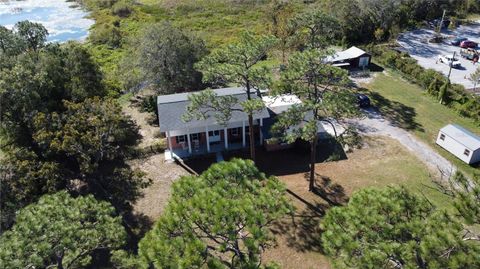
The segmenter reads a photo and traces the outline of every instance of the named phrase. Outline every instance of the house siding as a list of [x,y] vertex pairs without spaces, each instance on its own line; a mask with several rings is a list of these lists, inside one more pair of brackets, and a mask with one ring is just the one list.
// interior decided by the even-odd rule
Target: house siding
[[[436,142],[437,144],[457,157],[468,164],[471,164],[479,160],[478,158],[480,158],[479,154],[480,150],[476,149],[478,150],[468,148],[464,145],[448,135],[442,132],[439,132]],[[467,157],[464,153],[466,149],[470,151],[469,157],[468,155]],[[444,139],[442,141],[441,136],[444,135]],[[477,158],[478,159],[476,161],[475,158]]]

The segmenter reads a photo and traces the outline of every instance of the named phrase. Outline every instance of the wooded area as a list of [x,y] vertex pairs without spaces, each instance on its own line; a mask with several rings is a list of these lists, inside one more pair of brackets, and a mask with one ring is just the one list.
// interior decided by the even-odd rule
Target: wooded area
[[[279,268],[276,263],[263,263],[262,254],[276,242],[270,226],[297,213],[287,197],[287,188],[277,177],[266,175],[255,166],[255,148],[252,130],[249,151],[251,160],[235,159],[213,165],[198,176],[183,176],[173,184],[171,197],[161,217],[152,226],[144,225],[142,218],[133,211],[134,204],[151,181],[142,171],[131,168],[128,162],[138,150],[139,128],[122,110],[118,97],[128,93],[149,90],[156,94],[187,92],[232,85],[244,87],[248,95],[247,101],[241,103],[242,111],[249,115],[249,128],[253,130],[253,113],[265,105],[249,96],[271,88],[271,95],[294,94],[304,102],[288,110],[272,128],[277,139],[290,142],[300,139],[309,142],[311,155],[308,177],[311,192],[315,191],[318,122],[343,119],[360,115],[346,70],[327,64],[326,59],[332,55],[331,46],[370,45],[380,63],[405,73],[436,97],[441,91],[439,74],[419,69],[414,73],[407,57],[379,49],[377,45],[396,37],[400,32],[439,17],[445,8],[452,20],[460,20],[480,9],[479,1],[449,0],[354,0],[295,1],[281,0],[184,1],[76,0],[91,11],[96,22],[86,42],[47,43],[48,30],[40,24],[27,21],[18,22],[11,31],[0,25],[0,268]],[[318,242],[337,268],[479,268],[480,177],[468,178],[458,172],[439,190],[451,198],[451,210],[439,209],[426,198],[403,188],[367,188],[354,194],[347,203],[332,206],[325,213]],[[191,104],[184,115],[185,121],[206,117],[205,110],[214,111],[219,123],[228,121],[237,100],[203,91],[190,96]],[[442,95],[441,102],[457,109],[463,115],[478,121],[479,101],[464,94],[462,89],[451,89]],[[148,98],[144,107],[151,112],[156,111],[155,98]],[[335,134],[334,141],[342,142]]]

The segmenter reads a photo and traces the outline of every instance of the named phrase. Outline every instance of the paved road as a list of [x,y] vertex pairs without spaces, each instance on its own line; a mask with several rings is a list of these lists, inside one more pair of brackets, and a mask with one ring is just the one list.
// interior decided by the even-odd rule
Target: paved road
[[404,146],[413,153],[433,171],[444,175],[448,177],[457,169],[446,159],[433,150],[430,146],[421,141],[405,130],[399,127],[395,126],[374,109],[371,108],[365,111],[364,109],[366,117],[361,119],[349,120],[348,122],[353,125],[356,126],[359,132],[365,135],[375,135],[388,136],[399,141]]
[[[438,62],[438,55],[452,55],[456,52],[457,57],[461,63],[462,67],[452,69],[451,76],[451,80],[455,83],[462,84],[468,89],[474,88],[473,82],[468,79],[471,73],[473,73],[480,65],[474,65],[471,61],[461,58],[459,54],[460,48],[449,44],[451,40],[450,38],[439,44],[429,43],[428,40],[433,37],[434,31],[430,29],[420,29],[404,33],[399,36],[397,41],[410,55],[412,57],[417,60],[419,64],[425,68],[430,68],[441,72],[445,75],[447,75],[449,71],[449,66]],[[480,22],[467,25],[463,25],[453,30],[442,30],[443,35],[451,38],[456,37],[464,37],[476,42],[480,42]],[[476,92],[480,94],[480,90]]]

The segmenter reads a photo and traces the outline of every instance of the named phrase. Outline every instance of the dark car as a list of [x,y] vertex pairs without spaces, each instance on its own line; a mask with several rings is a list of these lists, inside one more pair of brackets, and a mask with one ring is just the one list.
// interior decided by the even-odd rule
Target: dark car
[[462,41],[460,45],[461,48],[475,48],[479,45],[477,43],[469,40],[464,40],[466,41]]
[[357,99],[357,103],[359,107],[364,108],[370,107],[371,103],[370,104],[370,99],[364,94],[356,94]]
[[462,42],[468,40],[467,38],[463,37],[457,37],[451,41],[450,44],[455,46],[459,46],[461,43]]

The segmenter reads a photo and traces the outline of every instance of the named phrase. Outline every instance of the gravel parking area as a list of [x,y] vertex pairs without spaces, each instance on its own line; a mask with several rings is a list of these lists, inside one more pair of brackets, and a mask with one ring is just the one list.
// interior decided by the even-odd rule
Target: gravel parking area
[[[451,76],[451,82],[464,85],[468,89],[473,89],[473,83],[468,79],[471,73],[475,71],[479,64],[474,65],[472,61],[467,60],[460,57],[460,47],[456,46],[450,45],[450,41],[455,37],[465,37],[480,44],[480,22],[476,23],[467,25],[463,25],[454,30],[443,30],[442,35],[449,37],[443,43],[437,44],[427,42],[434,36],[434,31],[430,29],[420,29],[404,33],[400,35],[397,41],[411,56],[417,60],[419,64],[425,68],[430,68],[441,72],[446,75],[448,75],[449,69],[449,65],[438,62],[438,57],[441,55],[452,55],[455,51],[462,66],[460,68],[452,69]],[[476,93],[480,93],[477,89]]]

